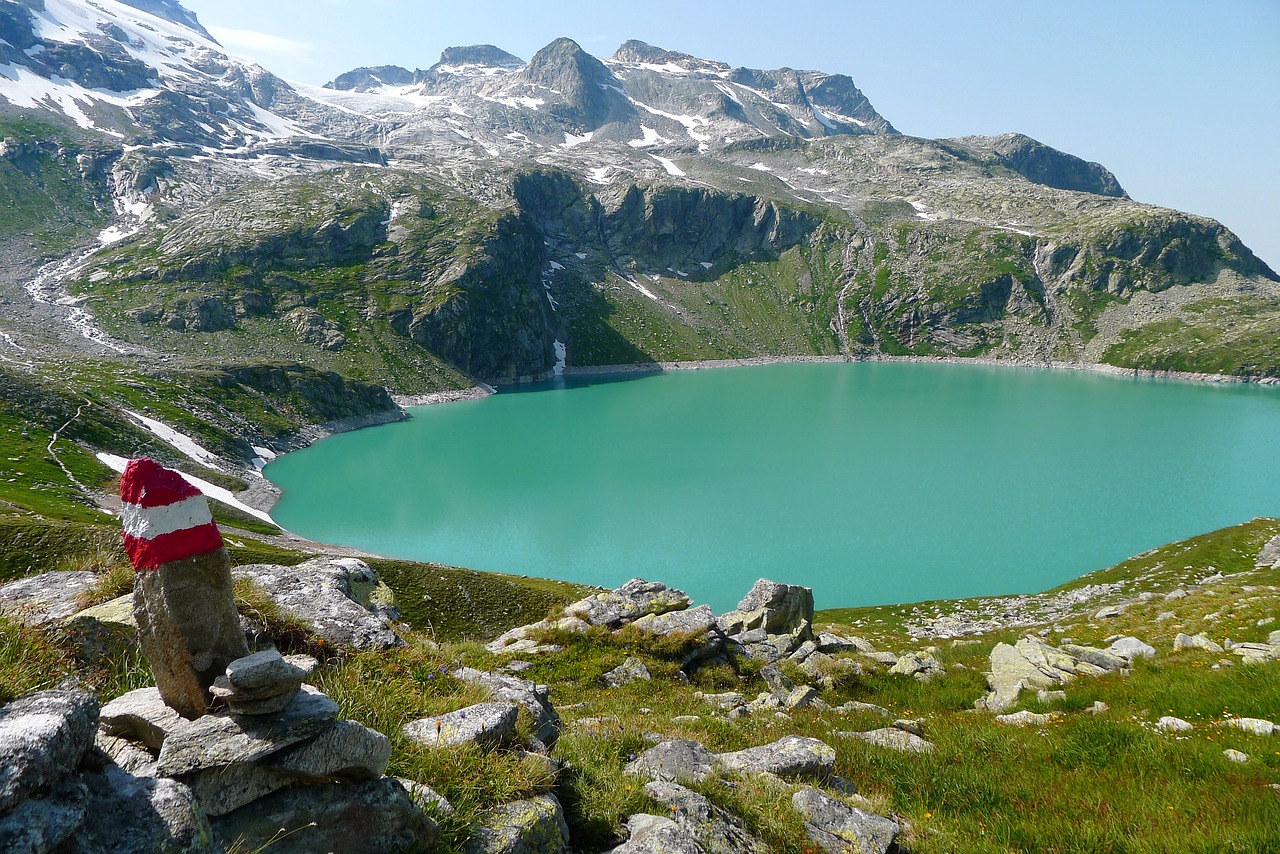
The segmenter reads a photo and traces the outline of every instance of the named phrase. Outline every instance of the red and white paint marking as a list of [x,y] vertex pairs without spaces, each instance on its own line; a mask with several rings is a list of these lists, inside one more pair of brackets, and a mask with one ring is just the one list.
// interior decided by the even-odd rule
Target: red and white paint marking
[[206,497],[177,472],[163,467],[148,458],[129,460],[122,477],[121,488],[123,507],[124,546],[136,571],[155,570],[163,564],[196,556],[223,547],[222,537],[212,518]]

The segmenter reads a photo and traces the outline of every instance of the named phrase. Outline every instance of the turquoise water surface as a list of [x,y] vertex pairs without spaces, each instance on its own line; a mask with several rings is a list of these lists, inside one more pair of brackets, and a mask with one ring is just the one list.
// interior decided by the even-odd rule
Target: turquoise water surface
[[1261,516],[1280,516],[1280,388],[1131,379],[1094,373],[943,364],[853,363],[781,365],[588,380],[497,394],[484,400],[416,408],[410,421],[335,436],[273,462],[265,472],[285,493],[272,516],[299,535],[400,557],[611,586],[638,575],[677,586],[719,611],[730,609],[759,576],[812,586],[819,608],[1041,591],[1161,544]]

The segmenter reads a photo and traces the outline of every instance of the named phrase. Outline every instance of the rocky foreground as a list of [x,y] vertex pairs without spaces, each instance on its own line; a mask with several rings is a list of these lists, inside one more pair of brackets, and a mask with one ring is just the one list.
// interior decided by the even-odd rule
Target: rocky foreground
[[[757,834],[757,818],[735,814],[708,796],[707,784],[767,788],[819,851],[912,851],[921,840],[912,822],[837,773],[837,747],[853,739],[890,754],[929,756],[936,752],[929,717],[897,715],[887,707],[855,700],[832,706],[825,698],[851,679],[901,678],[923,687],[947,677],[946,653],[937,645],[890,652],[861,637],[815,629],[812,592],[762,579],[728,614],[719,615],[660,583],[634,579],[616,590],[595,593],[536,623],[514,629],[491,641],[481,657],[488,669],[463,665],[440,668],[475,702],[401,722],[396,742],[459,758],[505,755],[540,766],[548,785],[543,792],[473,812],[461,837],[466,852],[747,852],[776,850]],[[231,664],[213,686],[218,708],[191,721],[180,717],[151,686],[127,692],[106,703],[72,683],[0,706],[0,849],[7,851],[286,851],[430,849],[460,819],[456,808],[423,780],[387,776],[393,750],[389,736],[339,714],[339,704],[313,685],[317,660],[278,653],[264,625],[244,619],[247,640],[261,650]],[[721,726],[770,720],[783,733],[736,750],[711,750],[699,739],[650,731],[617,768],[645,798],[649,809],[628,814],[613,845],[582,847],[557,784],[578,774],[556,747],[562,736],[609,739],[627,728],[617,715],[583,715],[588,703],[557,707],[552,700],[568,686],[538,684],[520,675],[564,656],[579,637],[601,645],[610,637],[674,654],[673,667],[656,675],[641,657],[630,656],[599,678],[604,691],[625,692],[663,678],[689,684],[703,670],[735,664],[761,691],[682,689],[706,712],[671,721]],[[1106,702],[1070,709],[1066,689],[1082,680],[1119,676],[1191,650],[1221,657],[1212,667],[1271,666],[1280,658],[1280,630],[1260,642],[1235,642],[1200,631],[1149,644],[1135,635],[1115,635],[1103,646],[1035,636],[994,644],[987,657],[986,694],[970,698],[977,714],[994,711],[996,726],[1049,728],[1076,714],[1107,717]],[[403,623],[373,571],[359,559],[327,557],[292,567],[257,565],[235,569],[314,636],[321,656],[386,655],[420,640]],[[80,573],[48,573],[0,587],[0,606],[9,616],[72,640],[86,661],[119,655],[137,641],[127,597],[78,613],[72,603],[88,582]],[[1272,719],[1225,714],[1209,727],[1170,714],[1144,725],[1175,738],[1197,731],[1269,736],[1278,729]],[[1084,616],[1104,625],[1130,609],[1213,596],[1217,578],[1199,586],[1138,596]],[[786,731],[806,715],[851,722],[821,738]],[[1280,536],[1255,559],[1258,573],[1280,568]],[[1222,762],[1254,763],[1247,753],[1228,747]]]

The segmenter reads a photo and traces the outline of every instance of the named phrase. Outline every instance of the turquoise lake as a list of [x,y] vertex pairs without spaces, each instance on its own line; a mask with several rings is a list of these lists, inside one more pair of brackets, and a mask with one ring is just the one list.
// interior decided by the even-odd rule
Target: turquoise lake
[[813,587],[819,608],[1041,591],[1171,541],[1263,516],[1280,516],[1280,388],[1125,378],[1097,373],[945,364],[796,364],[585,379],[498,394],[483,400],[415,408],[409,421],[336,436],[271,463],[265,474],[285,491],[273,518],[298,535],[405,558],[614,587],[635,575],[664,581],[721,611],[731,608],[760,576]]

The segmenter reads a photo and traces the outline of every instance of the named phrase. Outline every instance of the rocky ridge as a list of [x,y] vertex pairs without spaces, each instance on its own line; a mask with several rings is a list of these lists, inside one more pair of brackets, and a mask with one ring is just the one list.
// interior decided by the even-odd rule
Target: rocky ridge
[[[296,86],[228,58],[178,3],[52,0],[41,5],[3,3],[22,85],[50,87],[47,99],[26,103],[17,86],[0,80],[5,142],[0,167],[18,195],[63,210],[57,249],[35,215],[1,223],[13,276],[3,295],[16,308],[0,342],[6,359],[42,372],[52,354],[114,358],[254,364],[283,357],[377,380],[397,393],[424,394],[480,380],[519,381],[576,366],[753,356],[975,356],[1046,364],[1055,360],[1266,375],[1275,367],[1248,342],[1275,319],[1276,276],[1217,222],[1134,203],[1107,170],[1015,134],[932,141],[899,135],[845,75],[736,67],[631,40],[603,60],[560,38],[526,62],[491,45],[450,48],[428,69],[360,68],[322,88]],[[1226,338],[1182,359],[1162,344],[1211,322]],[[323,197],[340,200],[311,221],[297,217]],[[1238,310],[1249,317],[1238,329],[1213,319]],[[71,76],[51,75],[50,58],[60,58]],[[49,196],[50,181],[69,187],[65,195]],[[31,263],[59,256],[36,276]]]

